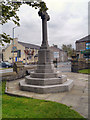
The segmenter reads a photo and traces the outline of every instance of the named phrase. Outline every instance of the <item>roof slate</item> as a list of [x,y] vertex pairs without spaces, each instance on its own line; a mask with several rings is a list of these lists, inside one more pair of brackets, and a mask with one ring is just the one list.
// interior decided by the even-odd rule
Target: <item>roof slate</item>
[[81,39],[76,41],[76,43],[81,42],[83,42],[90,41],[90,35],[86,36],[82,38]]
[[38,49],[39,51],[40,47],[40,46],[32,44],[21,42],[19,41],[17,42],[27,48],[36,49]]

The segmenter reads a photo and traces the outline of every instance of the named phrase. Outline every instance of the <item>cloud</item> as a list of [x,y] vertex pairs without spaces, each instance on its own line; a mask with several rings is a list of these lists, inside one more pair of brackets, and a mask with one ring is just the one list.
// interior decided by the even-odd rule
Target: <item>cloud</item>
[[[65,0],[45,0],[46,3],[48,7],[49,8],[48,13],[50,16],[50,21],[48,21],[48,37],[49,43],[50,45],[55,44],[59,45],[60,48],[62,44],[72,44],[75,48],[75,42],[76,40],[81,38],[87,35],[88,33],[88,0],[68,0],[69,1]],[[40,17],[38,15],[38,10],[36,10],[27,5],[22,5],[19,10],[18,14],[20,18],[20,22],[21,26],[20,27],[15,29],[15,37],[18,37],[19,41],[27,42],[30,43],[40,45],[42,40],[42,21]],[[8,22],[10,23],[4,25],[3,30],[4,31],[12,36],[12,29],[15,25],[11,22]]]

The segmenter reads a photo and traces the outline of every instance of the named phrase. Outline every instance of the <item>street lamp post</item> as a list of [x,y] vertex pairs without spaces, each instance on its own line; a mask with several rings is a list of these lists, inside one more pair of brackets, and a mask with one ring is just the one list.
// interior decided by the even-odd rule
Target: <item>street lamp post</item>
[[13,57],[12,62],[14,65],[14,29],[18,27],[19,26],[15,26],[14,28],[13,26]]

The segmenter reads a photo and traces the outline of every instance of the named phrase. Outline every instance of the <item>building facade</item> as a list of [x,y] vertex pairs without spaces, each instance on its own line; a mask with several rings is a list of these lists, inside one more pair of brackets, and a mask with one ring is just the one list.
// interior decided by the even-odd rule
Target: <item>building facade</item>
[[15,38],[13,42],[12,40],[12,43],[2,51],[3,53],[3,61],[7,61],[11,63],[18,61],[21,61],[26,64],[33,63],[37,63],[38,59],[38,55],[37,57],[38,53],[38,51],[40,47],[39,46],[27,43],[19,42],[17,38]]
[[0,53],[0,63],[2,60],[2,53]]
[[[4,49],[3,49],[2,53],[3,51],[3,61],[7,61],[11,63],[19,61],[21,61],[25,64],[36,63],[38,62],[38,51],[40,48],[40,46],[35,45],[31,44],[18,41],[18,40],[16,37],[13,42]],[[58,48],[57,45],[52,46],[50,47],[51,53],[51,60],[52,62],[57,60],[57,62],[66,62],[68,57],[67,58],[67,53]]]
[[76,41],[76,52],[77,56],[79,59],[86,58],[90,58],[90,35],[87,36],[81,39]]
[[57,62],[66,62],[68,60],[67,53],[58,48],[57,45],[54,45],[50,47],[51,53],[51,61],[56,61],[57,59]]

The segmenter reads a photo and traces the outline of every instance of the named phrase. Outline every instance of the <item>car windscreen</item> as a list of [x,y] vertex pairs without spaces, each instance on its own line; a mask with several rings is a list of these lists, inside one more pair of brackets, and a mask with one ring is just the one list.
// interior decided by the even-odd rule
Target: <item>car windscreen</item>
[[10,63],[6,62],[4,63],[7,65],[12,65]]

